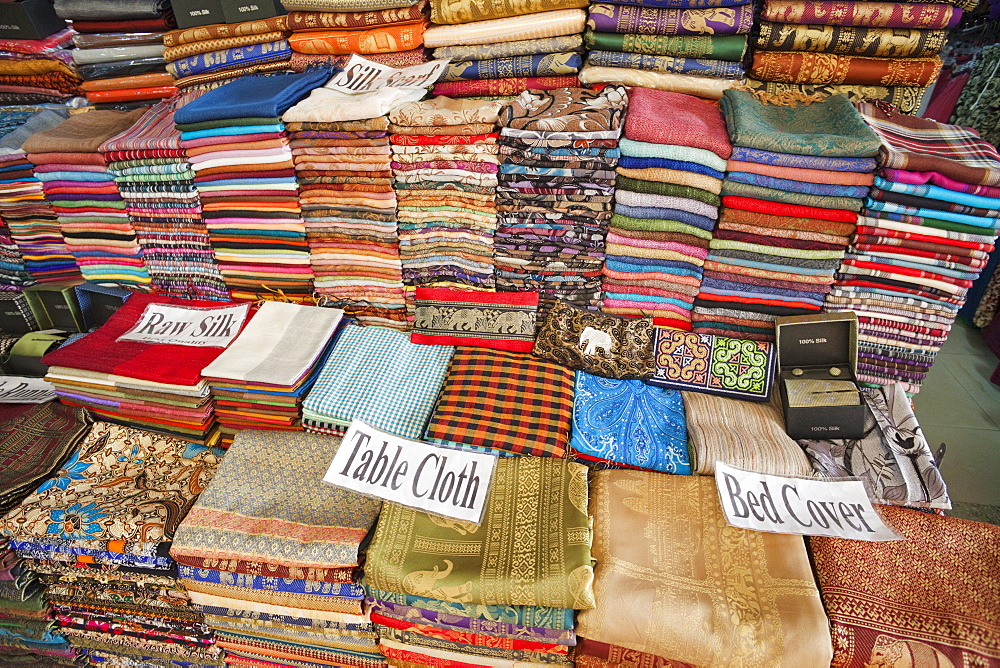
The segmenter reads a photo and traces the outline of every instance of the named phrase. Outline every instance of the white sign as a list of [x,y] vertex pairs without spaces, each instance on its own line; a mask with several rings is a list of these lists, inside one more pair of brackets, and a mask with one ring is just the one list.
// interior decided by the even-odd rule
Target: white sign
[[205,347],[227,347],[238,333],[248,314],[249,302],[236,305],[217,307],[200,307],[174,306],[163,304],[148,304],[136,325],[123,335],[118,337],[117,341],[136,341],[154,344],[166,344]]
[[817,536],[830,536],[870,541],[902,540],[900,536],[884,523],[871,504],[863,483],[859,480],[823,480],[762,474],[746,471],[716,461],[715,477],[724,512],[730,525],[759,531]]
[[354,419],[323,480],[329,483],[392,502],[426,511],[433,514],[478,524],[485,506],[496,461],[493,455],[446,448],[398,437],[374,428]]
[[0,403],[21,403],[30,404],[41,403],[56,399],[53,386],[49,383],[40,378],[8,376],[0,376]]
[[335,75],[324,87],[347,94],[355,94],[369,92],[388,87],[405,88],[423,88],[434,84],[448,65],[450,60],[437,60],[401,69],[395,68],[363,58],[353,53],[344,69]]

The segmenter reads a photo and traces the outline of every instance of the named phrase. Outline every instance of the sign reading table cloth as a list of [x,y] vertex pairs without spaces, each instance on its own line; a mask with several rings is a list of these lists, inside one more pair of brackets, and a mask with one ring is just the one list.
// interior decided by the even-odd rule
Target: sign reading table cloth
[[653,318],[630,318],[611,316],[574,307],[558,301],[552,308],[538,332],[533,354],[569,367],[605,377],[621,379],[641,379],[653,376],[655,369],[653,361]]
[[663,329],[657,329],[655,345],[656,373],[648,382],[662,387],[715,394],[756,401],[769,401],[774,379],[776,350],[772,343]]
[[506,293],[495,293],[472,290],[417,287],[415,320],[410,342],[422,344],[460,345],[530,353],[534,345],[535,321],[539,298],[537,293],[528,292]]

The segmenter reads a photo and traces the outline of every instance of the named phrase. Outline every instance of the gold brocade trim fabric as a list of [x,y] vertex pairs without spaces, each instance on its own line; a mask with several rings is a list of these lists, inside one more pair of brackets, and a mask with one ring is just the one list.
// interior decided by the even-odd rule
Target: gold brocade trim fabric
[[587,7],[589,3],[587,0],[431,0],[431,21],[437,24],[460,24],[478,21],[511,17],[519,17],[545,11]]
[[890,87],[875,85],[811,84],[800,84],[764,81],[756,79],[748,79],[746,84],[757,90],[762,90],[773,95],[781,95],[789,91],[810,95],[817,94],[825,96],[843,94],[853,102],[868,100],[879,100],[891,104],[902,113],[913,114],[920,108],[924,96],[929,87],[896,86]]
[[803,668],[828,666],[833,655],[828,626],[802,537],[751,531],[727,526],[714,480],[706,477],[671,476],[653,472],[616,470],[598,472],[593,482],[590,509],[595,528],[595,594],[597,608],[579,613],[576,630],[582,637],[700,666],[754,668]]
[[932,57],[941,51],[947,38],[946,30],[923,30],[900,28],[877,28],[846,26],[785,24],[768,22],[761,22],[756,44],[759,49],[772,51],[820,52],[833,54],[896,58],[919,57]]
[[927,86],[936,80],[942,64],[940,58],[870,58],[858,56],[844,56],[826,53],[758,52],[753,57],[752,73],[755,78],[767,81],[807,84],[840,84],[894,86]]

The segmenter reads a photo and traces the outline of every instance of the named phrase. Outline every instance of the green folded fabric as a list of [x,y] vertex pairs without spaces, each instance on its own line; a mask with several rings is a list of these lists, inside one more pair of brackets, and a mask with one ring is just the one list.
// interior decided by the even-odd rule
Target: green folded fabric
[[618,175],[616,181],[616,188],[623,190],[641,193],[679,197],[697,200],[716,207],[721,205],[720,197],[708,191],[690,186],[683,186],[669,183],[649,181]]
[[727,179],[723,182],[722,196],[738,196],[820,208],[839,209],[854,211],[860,211],[864,200],[849,197],[823,196],[784,191],[755,185],[737,182]]
[[282,122],[280,117],[245,117],[241,118],[210,120],[193,123],[176,124],[177,129],[183,132],[238,126],[267,125],[274,125]]
[[622,138],[618,144],[622,155],[632,157],[659,158],[678,161],[691,162],[703,165],[720,172],[724,172],[727,167],[727,161],[714,153],[705,149],[677,145],[657,144]]
[[610,227],[626,230],[674,232],[688,234],[709,240],[713,237],[711,232],[680,221],[654,219],[636,218],[615,213],[610,220]]
[[587,30],[584,36],[585,43],[588,49],[637,53],[649,55],[666,55],[691,58],[707,58],[735,62],[741,61],[747,45],[747,37],[743,35],[657,35],[604,33]]

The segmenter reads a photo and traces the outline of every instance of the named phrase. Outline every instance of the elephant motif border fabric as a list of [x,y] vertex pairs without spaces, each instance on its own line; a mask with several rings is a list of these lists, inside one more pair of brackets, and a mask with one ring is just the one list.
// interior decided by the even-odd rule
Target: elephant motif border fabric
[[416,304],[414,328],[411,334],[411,342],[417,344],[460,345],[518,352],[531,352],[534,342],[536,316],[539,298],[538,293],[489,293],[478,291],[417,287],[416,292]]
[[658,329],[655,344],[655,375],[648,382],[658,386],[676,389],[702,392],[755,401],[767,401],[770,397],[776,365],[776,350],[772,343],[662,329]]

